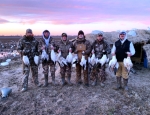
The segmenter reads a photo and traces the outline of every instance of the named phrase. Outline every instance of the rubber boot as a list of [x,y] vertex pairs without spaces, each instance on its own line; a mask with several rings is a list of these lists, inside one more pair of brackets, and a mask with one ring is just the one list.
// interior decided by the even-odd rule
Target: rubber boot
[[55,74],[53,74],[51,75],[52,79],[52,85],[56,85],[55,80]]
[[117,77],[116,75],[117,83],[117,84],[115,88],[113,89],[118,90],[122,88],[121,83],[121,77]]
[[44,75],[45,81],[45,85],[44,83],[43,87],[47,87],[48,85],[48,74],[46,74]]
[[94,82],[93,81],[92,86],[96,86],[97,84],[98,79],[99,78],[95,77]]
[[100,85],[102,88],[106,86],[105,85],[102,81],[100,84]]
[[124,86],[124,90],[127,91],[128,91],[128,85],[127,87],[128,81],[128,79],[124,79],[123,77]]
[[66,85],[65,77],[60,78],[62,79],[62,86]]
[[68,86],[69,84],[70,86],[73,85],[70,80],[71,80],[71,76],[68,76],[67,79]]
[[27,91],[27,88],[23,88],[22,87],[21,92],[23,92]]
[[28,87],[28,77],[27,75],[24,79],[22,86],[21,92],[23,92],[27,91]]

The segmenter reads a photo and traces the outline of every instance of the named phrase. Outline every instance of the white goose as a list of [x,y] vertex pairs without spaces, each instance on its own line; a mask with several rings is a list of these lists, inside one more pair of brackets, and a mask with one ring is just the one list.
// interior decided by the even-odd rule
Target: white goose
[[133,64],[130,57],[126,57],[128,58],[124,58],[123,62],[125,67],[129,73],[130,70],[133,66]]
[[48,62],[49,58],[49,57],[45,50],[45,48],[42,52],[41,59],[43,60],[47,60]]
[[28,56],[23,55],[25,56],[23,56],[23,61],[25,65],[29,65],[30,64]]
[[[111,70],[114,70],[114,69],[118,65],[119,66],[119,64],[117,64],[117,60],[115,55],[114,56],[112,56],[112,59],[110,60],[110,62],[109,62],[109,70],[111,69]],[[117,65],[116,64],[117,64]]]
[[78,58],[77,54],[74,54],[72,61],[72,64],[76,64],[78,62]]
[[[87,60],[86,60],[84,55],[82,55],[80,64],[84,69],[85,70],[86,70],[86,66]],[[84,53],[84,52],[85,51],[81,52]]]
[[63,65],[67,65],[67,63],[66,59],[61,56],[61,52],[59,48],[58,52],[58,56],[57,54],[56,60],[62,68],[63,67],[65,66]]
[[56,55],[55,54],[53,45],[51,45],[51,51],[50,55],[51,59],[55,64],[56,61]]
[[67,63],[72,63],[73,57],[72,52],[72,48],[69,48],[69,53],[66,58]]
[[92,51],[92,57],[90,58],[88,58],[89,63],[93,66],[96,64],[97,60],[95,56],[94,49]]
[[35,55],[34,57],[34,61],[36,65],[39,65],[39,56]]
[[103,55],[101,59],[99,61],[101,64],[102,67],[105,63],[108,63],[109,59],[110,58],[107,58],[106,52],[107,51],[103,50]]

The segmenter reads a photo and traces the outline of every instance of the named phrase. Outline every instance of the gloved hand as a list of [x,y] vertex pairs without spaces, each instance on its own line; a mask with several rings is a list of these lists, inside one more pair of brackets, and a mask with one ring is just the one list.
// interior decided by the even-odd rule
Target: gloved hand
[[85,51],[82,51],[82,55],[85,55]]
[[27,56],[23,56],[23,61],[25,65],[29,65],[30,64],[29,59]]
[[30,51],[31,50],[23,50],[22,53],[24,55],[28,55]]

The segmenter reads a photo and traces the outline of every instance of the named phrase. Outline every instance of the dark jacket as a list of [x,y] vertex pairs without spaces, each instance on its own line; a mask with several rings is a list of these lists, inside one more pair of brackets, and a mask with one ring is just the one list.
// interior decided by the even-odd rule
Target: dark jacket
[[72,53],[74,51],[73,44],[73,43],[68,40],[66,42],[61,40],[61,42],[60,40],[57,44],[57,51],[59,48],[61,52],[61,56],[65,58],[66,58],[69,52],[69,48],[72,48]]
[[89,57],[91,50],[91,45],[89,41],[84,38],[80,39],[81,38],[77,38],[74,42],[75,53],[79,52],[77,50],[77,46],[78,44],[82,44],[86,45],[85,55],[88,55]]
[[39,55],[38,48],[39,43],[34,37],[30,38],[27,38],[25,34],[23,37],[24,38],[21,38],[18,42],[17,46],[17,50],[21,55],[21,57],[24,55],[28,56],[29,60],[34,58],[35,55],[39,56],[37,55]]
[[130,46],[130,41],[126,39],[126,41],[122,44],[120,40],[119,40],[115,42],[116,52],[116,57],[118,62],[123,62],[124,58],[128,58],[127,57],[126,51],[127,52],[131,51],[129,50]]

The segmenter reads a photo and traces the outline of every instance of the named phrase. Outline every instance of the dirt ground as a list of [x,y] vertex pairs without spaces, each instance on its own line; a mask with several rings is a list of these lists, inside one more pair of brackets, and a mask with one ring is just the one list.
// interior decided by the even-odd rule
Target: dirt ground
[[[74,84],[72,87],[67,85],[63,87],[60,84],[60,79],[59,68],[57,65],[56,72],[56,80],[58,84],[57,86],[52,86],[51,82],[51,78],[49,75],[49,86],[45,88],[43,87],[38,88],[33,85],[31,74],[29,78],[29,90],[25,92],[20,92],[22,84],[22,68],[20,60],[16,60],[11,62],[9,66],[5,67],[0,67],[0,88],[5,87],[12,87],[12,94],[6,99],[0,99],[0,115],[150,115],[150,70],[143,67],[137,63],[134,68],[137,74],[130,73],[129,84],[129,92],[127,96],[123,90],[116,91],[112,88],[115,87],[116,81],[115,76],[107,70],[107,79],[105,83],[105,87],[103,89],[99,84],[96,86],[85,87],[83,84],[79,86],[75,85],[75,72],[73,68],[72,79],[71,79]],[[39,79],[40,83],[44,83],[42,69],[40,66],[39,71]]]

